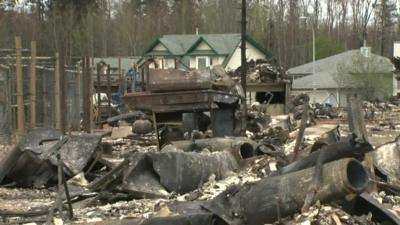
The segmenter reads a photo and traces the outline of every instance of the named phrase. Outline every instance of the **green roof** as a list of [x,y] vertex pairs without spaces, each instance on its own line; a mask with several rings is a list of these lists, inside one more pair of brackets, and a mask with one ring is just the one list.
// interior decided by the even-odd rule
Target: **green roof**
[[[209,45],[214,53],[214,55],[224,55],[228,56],[232,55],[234,51],[240,43],[241,39],[241,34],[199,34],[179,35],[173,34],[175,35],[165,35],[154,42],[151,45],[145,52],[145,55],[158,55],[157,52],[153,51],[153,48],[159,44],[162,44],[168,51],[171,55],[178,56],[182,56],[187,55],[193,52],[199,44],[203,41]],[[248,41],[262,52],[268,57],[272,55],[263,48],[251,38],[247,36],[247,41]]]

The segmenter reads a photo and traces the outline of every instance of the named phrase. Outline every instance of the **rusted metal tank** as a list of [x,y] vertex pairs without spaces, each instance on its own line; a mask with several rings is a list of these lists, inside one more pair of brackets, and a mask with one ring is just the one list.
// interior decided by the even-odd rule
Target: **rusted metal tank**
[[154,92],[180,91],[189,90],[194,90],[211,89],[211,70],[196,70],[186,71],[174,69],[167,69],[163,70],[155,69],[150,69],[149,72],[150,74],[148,87],[149,91]]

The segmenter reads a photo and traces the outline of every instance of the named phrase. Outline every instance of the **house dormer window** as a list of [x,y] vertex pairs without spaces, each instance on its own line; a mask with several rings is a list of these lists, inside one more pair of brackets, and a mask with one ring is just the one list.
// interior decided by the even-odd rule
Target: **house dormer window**
[[206,56],[197,56],[196,59],[196,69],[204,69],[210,66],[210,57]]

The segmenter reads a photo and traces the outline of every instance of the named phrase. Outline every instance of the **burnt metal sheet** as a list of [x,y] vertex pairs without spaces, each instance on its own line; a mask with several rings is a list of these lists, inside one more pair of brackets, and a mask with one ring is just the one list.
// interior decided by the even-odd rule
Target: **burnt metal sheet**
[[379,171],[381,173],[385,175],[386,179],[389,184],[395,184],[400,185],[400,148],[400,144],[399,140],[394,142],[388,143],[381,146],[377,147],[375,151],[371,153],[373,157],[374,165]]
[[62,146],[60,150],[61,154],[61,158],[66,166],[72,173],[72,174],[76,174],[82,171],[92,157],[94,153],[99,145],[103,134],[89,134],[83,133],[76,136],[74,135],[70,136],[67,142]]
[[27,150],[35,153],[40,154],[45,151],[46,147],[47,149],[49,147],[45,144],[48,142],[52,142],[52,144],[56,144],[54,143],[59,140],[62,135],[62,134],[59,130],[48,128],[37,128],[33,129],[29,132],[22,138],[20,143],[18,144],[21,151],[27,151]]
[[219,108],[214,104],[215,102],[219,103],[232,104],[238,102],[239,98],[238,96],[231,94],[227,92],[211,90],[201,90],[199,91],[185,91],[161,93],[148,93],[144,92],[138,93],[129,93],[122,97],[123,101],[127,104],[130,109],[141,110],[146,110],[158,112],[164,112],[185,111],[189,112],[195,110],[208,110],[212,108]]
[[[90,159],[99,144],[104,133],[92,134],[83,133],[69,136],[66,142],[60,147],[61,158],[71,174],[70,175],[76,174],[83,170],[87,163]],[[21,142],[20,147],[21,151],[30,151],[38,155],[36,156],[43,160],[49,160],[53,165],[57,165],[57,159],[53,147],[55,146],[62,136],[58,130],[46,128],[39,128],[31,131]]]
[[392,211],[386,208],[376,200],[369,195],[369,194],[365,192],[350,201],[342,201],[341,204],[342,208],[348,213],[354,216],[358,216],[371,214],[371,219],[373,222],[373,224],[400,225],[400,218]]
[[0,168],[0,183],[5,176],[25,187],[32,185],[36,187],[43,185],[54,178],[56,167],[58,164],[56,156],[57,149],[61,154],[61,158],[65,166],[64,169],[68,176],[72,176],[82,171],[92,158],[92,156],[97,148],[104,133],[92,134],[83,134],[72,135],[68,137],[62,136],[61,132],[57,130],[49,128],[38,128],[30,131],[13,150]]
[[160,183],[158,175],[154,171],[152,162],[148,155],[140,153],[137,153],[130,159],[129,168],[124,171],[123,179],[122,188],[123,189],[132,195],[137,198],[154,198],[165,197],[169,194],[165,189]]
[[236,111],[232,108],[229,108],[225,109],[218,109],[212,110],[211,115],[212,124],[214,124],[214,126],[212,126],[213,136],[216,137],[234,136],[235,134],[235,117],[234,112]]
[[20,155],[16,161],[14,161],[12,168],[5,175],[8,179],[13,181],[20,187],[35,187],[40,188],[52,181],[55,181],[57,177],[57,173],[55,167],[48,162],[42,160],[37,157],[37,155],[31,152],[27,151]]

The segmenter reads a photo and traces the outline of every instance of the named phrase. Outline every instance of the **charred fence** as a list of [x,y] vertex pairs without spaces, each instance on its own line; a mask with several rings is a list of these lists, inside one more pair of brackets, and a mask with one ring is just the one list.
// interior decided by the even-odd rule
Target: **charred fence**
[[[22,64],[23,90],[24,120],[25,131],[35,127],[45,127],[52,128],[56,127],[57,120],[56,111],[57,104],[56,76],[56,69],[53,65],[45,66],[36,66],[36,80],[35,84],[36,92],[33,102],[32,97],[31,68],[29,64]],[[11,135],[16,134],[18,119],[17,89],[16,68],[15,64],[4,64],[0,61],[0,87],[3,91],[0,95],[0,143],[9,143]],[[61,113],[67,130],[79,130],[82,111],[82,89],[81,85],[82,73],[78,68],[66,68],[64,75],[64,89],[64,98],[65,104],[63,108],[61,105]],[[35,109],[35,121],[33,124],[31,115],[33,106]]]

